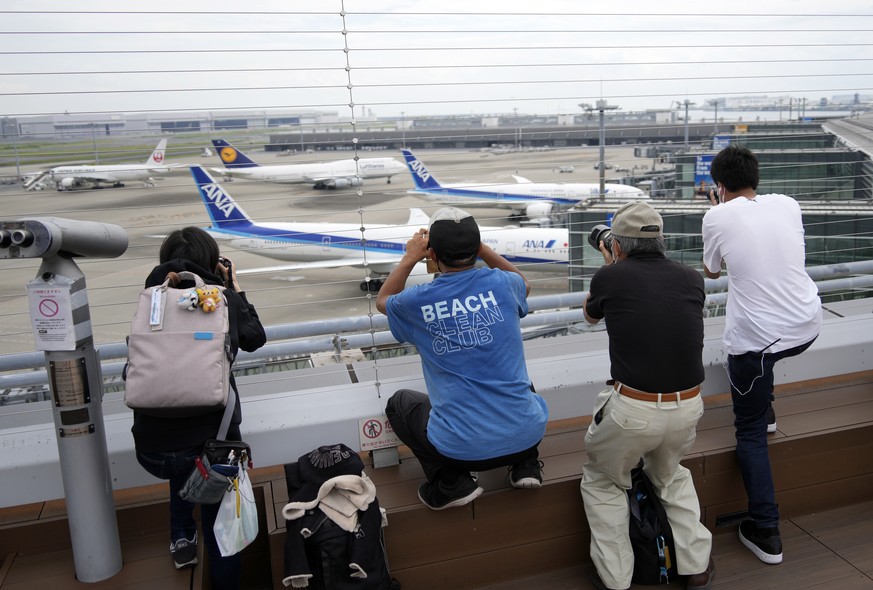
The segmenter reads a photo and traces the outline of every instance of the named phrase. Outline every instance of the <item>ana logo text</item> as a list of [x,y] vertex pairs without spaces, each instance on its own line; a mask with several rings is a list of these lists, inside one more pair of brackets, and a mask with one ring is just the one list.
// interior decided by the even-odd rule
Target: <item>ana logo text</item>
[[425,167],[420,161],[416,159],[409,163],[410,167],[417,176],[423,180],[421,181],[427,182],[431,177],[429,173]]
[[523,244],[523,248],[530,249],[550,249],[554,247],[556,240],[525,240]]
[[201,184],[201,190],[206,197],[223,213],[226,218],[229,218],[235,207],[234,203],[229,196],[225,193],[220,185],[216,184]]

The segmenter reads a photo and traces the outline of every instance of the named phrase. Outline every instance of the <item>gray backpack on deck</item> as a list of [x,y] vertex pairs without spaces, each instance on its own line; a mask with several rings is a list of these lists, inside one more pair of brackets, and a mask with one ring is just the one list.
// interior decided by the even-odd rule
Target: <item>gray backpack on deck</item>
[[206,413],[223,408],[227,402],[232,359],[227,302],[222,286],[208,285],[196,274],[189,272],[176,273],[180,280],[193,280],[195,288],[180,289],[169,286],[170,277],[160,286],[146,288],[141,292],[128,339],[128,361],[123,372],[126,383],[125,403],[131,408],[144,414],[165,417],[183,417]]

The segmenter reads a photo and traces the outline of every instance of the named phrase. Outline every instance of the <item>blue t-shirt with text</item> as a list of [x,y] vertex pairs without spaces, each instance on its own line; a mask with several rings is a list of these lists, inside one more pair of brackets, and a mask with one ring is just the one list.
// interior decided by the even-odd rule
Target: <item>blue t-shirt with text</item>
[[533,392],[525,364],[519,320],[528,313],[524,281],[518,274],[495,269],[480,268],[440,275],[431,283],[414,286],[388,298],[386,306],[391,332],[398,340],[414,344],[420,354],[425,381],[432,406],[428,427],[428,439],[443,455],[460,460],[481,460],[519,452],[537,444],[544,435],[548,414],[545,400]]

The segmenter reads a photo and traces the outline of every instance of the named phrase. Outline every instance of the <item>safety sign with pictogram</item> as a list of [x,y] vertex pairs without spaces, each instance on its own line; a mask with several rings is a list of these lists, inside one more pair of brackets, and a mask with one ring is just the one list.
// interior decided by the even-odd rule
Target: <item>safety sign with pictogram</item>
[[361,451],[366,451],[398,446],[402,444],[394,432],[388,419],[385,415],[366,418],[359,420],[359,436],[361,447]]
[[31,322],[35,340],[36,349],[45,351],[70,350],[75,348],[76,341],[72,308],[71,292],[69,285],[46,285],[42,280],[32,281],[27,286],[31,315]]

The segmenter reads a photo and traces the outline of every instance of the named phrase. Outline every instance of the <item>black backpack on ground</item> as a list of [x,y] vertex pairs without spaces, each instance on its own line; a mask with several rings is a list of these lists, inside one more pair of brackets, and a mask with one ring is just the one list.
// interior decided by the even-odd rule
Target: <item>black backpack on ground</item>
[[665,510],[656,492],[653,484],[640,466],[632,470],[632,487],[627,491],[630,511],[630,539],[634,554],[633,583],[646,585],[667,584],[677,576],[673,535]]
[[[371,569],[367,579],[359,579],[351,577],[349,567],[350,555],[349,540],[354,534],[344,530],[329,519],[325,519],[319,529],[306,540],[306,553],[313,577],[309,581],[309,588],[313,590],[372,589],[399,590],[401,585],[390,576],[384,556],[384,546],[381,537],[379,543],[382,549],[374,555],[374,560],[370,565]],[[287,534],[295,534],[290,529]]]
[[335,506],[325,506],[334,510],[321,510],[320,501],[327,499],[322,493],[336,477],[365,477],[363,464],[357,452],[342,444],[322,446],[299,458],[298,462],[284,465],[289,502],[283,510],[286,520],[286,532],[283,579],[283,585],[312,590],[400,590],[400,583],[390,577],[382,530],[383,518],[377,498],[373,497],[367,508],[357,510],[355,525],[342,518],[335,523],[328,513],[336,517],[335,511],[347,516]]

